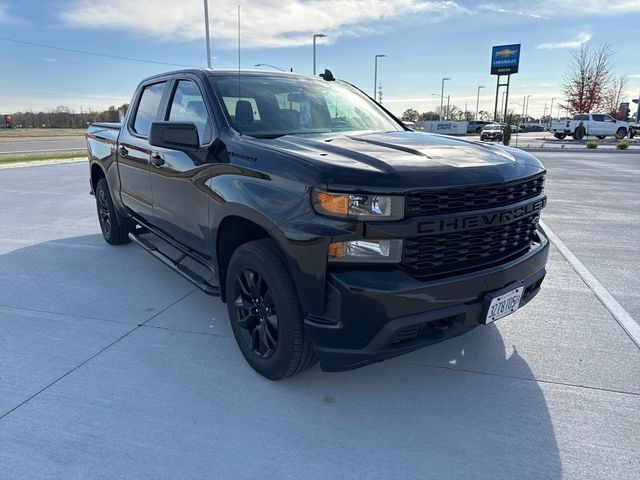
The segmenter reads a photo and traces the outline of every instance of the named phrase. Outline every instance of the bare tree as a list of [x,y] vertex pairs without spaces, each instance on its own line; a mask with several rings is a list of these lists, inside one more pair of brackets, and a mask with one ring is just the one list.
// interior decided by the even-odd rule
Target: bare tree
[[480,120],[485,121],[491,121],[493,118],[493,113],[488,111],[487,111],[482,110],[478,112],[478,116]]
[[586,113],[603,106],[605,92],[611,80],[611,60],[614,52],[609,44],[601,44],[596,48],[592,48],[590,44],[586,43],[571,51],[571,59],[568,70],[563,77],[563,92],[566,98],[566,108],[573,113]]
[[605,110],[613,116],[621,120],[626,119],[628,112],[620,112],[620,103],[625,97],[625,90],[628,84],[628,79],[623,75],[612,78],[604,92],[603,99],[603,106]]

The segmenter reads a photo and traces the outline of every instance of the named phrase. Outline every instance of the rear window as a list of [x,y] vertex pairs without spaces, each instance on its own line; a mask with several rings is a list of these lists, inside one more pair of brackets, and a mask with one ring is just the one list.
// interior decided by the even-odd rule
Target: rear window
[[135,115],[133,125],[133,129],[137,134],[148,137],[150,129],[151,123],[159,120],[159,109],[166,82],[162,82],[144,87]]
[[589,116],[587,115],[575,115],[573,118],[573,120],[580,121],[587,121],[589,120]]

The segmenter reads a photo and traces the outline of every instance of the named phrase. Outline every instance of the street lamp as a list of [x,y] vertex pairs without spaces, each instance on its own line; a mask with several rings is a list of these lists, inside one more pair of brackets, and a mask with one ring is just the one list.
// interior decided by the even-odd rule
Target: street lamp
[[373,99],[376,100],[377,82],[378,62],[378,58],[382,58],[387,56],[384,54],[376,54],[375,56],[375,60],[374,81],[374,92]]
[[207,64],[208,68],[211,68],[211,55],[210,38],[209,23],[208,0],[204,0],[204,10],[205,32],[206,41],[207,59]]
[[475,118],[476,122],[478,120],[479,106],[479,101],[480,89],[485,88],[485,86],[478,86],[477,92],[477,96],[476,111]]
[[440,115],[440,120],[442,120],[442,114],[444,106],[444,85],[445,81],[450,80],[452,79],[448,77],[444,77],[443,79],[442,77],[441,97],[441,101],[440,108],[441,106]]
[[313,74],[315,77],[316,73],[316,44],[317,38],[323,38],[327,36],[326,34],[320,33],[316,33],[314,34],[313,35]]
[[556,98],[557,100],[557,97],[553,97],[551,100],[550,110],[549,115],[549,129],[551,126],[551,124],[553,120],[552,114],[553,108],[553,103]]
[[526,104],[524,116],[525,118],[525,122],[523,123],[526,123],[526,119],[528,118],[528,114],[529,98],[533,95],[527,95],[526,98]]
[[[284,72],[288,71],[284,69],[273,65],[262,63],[258,63],[260,64],[256,64],[253,66],[258,67],[263,66],[273,68],[280,71]],[[292,70],[293,69],[289,70],[292,71]]]

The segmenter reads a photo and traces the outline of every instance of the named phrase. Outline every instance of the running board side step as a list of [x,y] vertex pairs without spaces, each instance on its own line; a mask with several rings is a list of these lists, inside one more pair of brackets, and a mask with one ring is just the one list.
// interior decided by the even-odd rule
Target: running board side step
[[[136,235],[134,232],[128,233],[128,238],[134,242],[174,271],[192,283],[206,294],[213,296],[220,296],[220,290],[218,286],[213,285],[200,275],[181,263],[185,258],[189,258],[201,264],[203,262],[180,247],[182,254],[178,259],[173,259],[159,250],[158,248],[142,236],[146,234],[153,234],[154,232],[143,229],[141,233]],[[166,242],[170,245],[176,247],[172,242]],[[207,265],[202,265],[208,269],[211,268]]]

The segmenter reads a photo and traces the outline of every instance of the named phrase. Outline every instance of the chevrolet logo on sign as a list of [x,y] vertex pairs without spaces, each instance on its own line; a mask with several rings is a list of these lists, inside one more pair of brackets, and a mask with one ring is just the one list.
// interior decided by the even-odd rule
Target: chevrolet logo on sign
[[491,75],[507,75],[517,73],[519,68],[520,44],[510,45],[494,46],[492,50]]
[[497,51],[496,54],[497,56],[502,57],[509,57],[514,55],[518,53],[518,50],[504,49],[503,50]]

